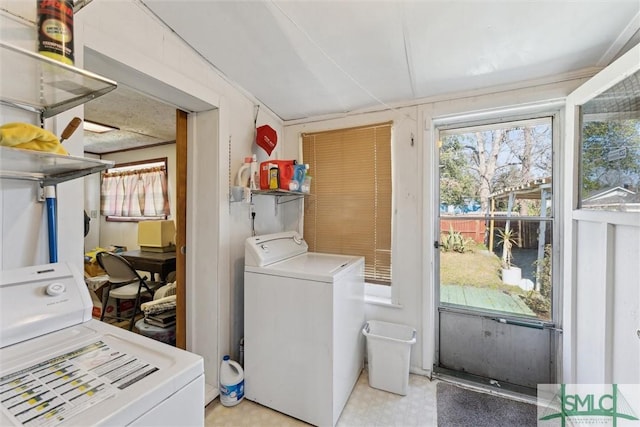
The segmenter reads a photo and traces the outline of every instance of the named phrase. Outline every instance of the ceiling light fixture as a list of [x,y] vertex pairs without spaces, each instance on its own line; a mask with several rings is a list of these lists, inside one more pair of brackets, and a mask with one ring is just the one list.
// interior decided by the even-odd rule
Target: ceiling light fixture
[[97,133],[104,133],[112,131],[119,130],[119,128],[111,126],[85,120],[84,119],[83,128],[86,131]]

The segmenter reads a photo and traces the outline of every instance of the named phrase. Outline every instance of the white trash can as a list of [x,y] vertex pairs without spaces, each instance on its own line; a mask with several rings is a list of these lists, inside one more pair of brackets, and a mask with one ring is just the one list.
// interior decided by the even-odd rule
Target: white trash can
[[408,391],[408,386],[411,346],[416,342],[416,330],[408,326],[386,322],[371,320],[364,325],[362,332],[366,338],[369,382],[371,387],[402,395],[406,395]]

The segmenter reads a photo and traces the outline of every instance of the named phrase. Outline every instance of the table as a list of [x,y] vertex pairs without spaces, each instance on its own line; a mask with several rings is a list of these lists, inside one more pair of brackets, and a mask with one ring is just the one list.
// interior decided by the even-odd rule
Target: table
[[133,267],[137,270],[149,272],[152,280],[155,280],[154,273],[159,274],[161,281],[165,281],[168,274],[171,272],[176,270],[176,255],[175,251],[169,252],[154,252],[137,250],[133,250],[120,253],[119,254],[132,264]]

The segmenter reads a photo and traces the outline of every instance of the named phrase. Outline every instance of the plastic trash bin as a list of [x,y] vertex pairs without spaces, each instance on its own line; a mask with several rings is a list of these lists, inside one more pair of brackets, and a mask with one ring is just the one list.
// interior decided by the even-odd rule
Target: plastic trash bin
[[135,323],[135,327],[137,328],[141,335],[145,336],[164,343],[174,346],[176,345],[176,329],[175,325],[170,326],[166,328],[159,327],[145,323],[143,317]]
[[370,320],[364,326],[362,333],[366,337],[369,383],[371,387],[402,395],[406,395],[408,391],[408,385],[411,347],[416,341],[416,330],[408,326],[386,322]]

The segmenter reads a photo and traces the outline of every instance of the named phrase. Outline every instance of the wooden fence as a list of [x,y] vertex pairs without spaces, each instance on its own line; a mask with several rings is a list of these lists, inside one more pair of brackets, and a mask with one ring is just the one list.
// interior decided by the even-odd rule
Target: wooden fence
[[441,234],[447,234],[453,226],[453,230],[459,232],[466,239],[471,239],[480,244],[485,244],[485,237],[486,225],[484,220],[453,220],[441,219],[440,226]]
[[[466,239],[471,239],[480,244],[488,245],[488,232],[487,227],[488,221],[480,219],[441,219],[440,224],[440,230],[441,234],[446,235],[452,227],[454,231],[458,232]],[[535,221],[523,221],[519,220],[515,217],[510,219],[510,226],[517,234],[518,247],[524,249],[536,248],[538,243],[538,232],[539,222]],[[494,246],[497,239],[497,230],[504,229],[507,221],[503,218],[494,219]],[[546,231],[545,242],[551,243],[551,227],[547,227]]]

